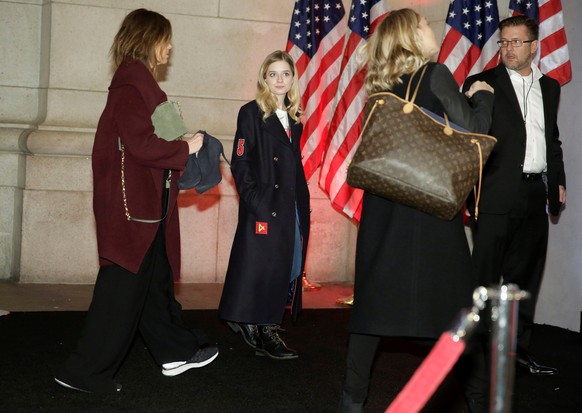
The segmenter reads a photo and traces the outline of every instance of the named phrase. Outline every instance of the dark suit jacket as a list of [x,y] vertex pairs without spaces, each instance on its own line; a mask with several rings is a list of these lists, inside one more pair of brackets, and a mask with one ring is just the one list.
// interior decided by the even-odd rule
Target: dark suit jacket
[[[496,137],[498,141],[484,168],[482,187],[479,209],[481,213],[506,214],[513,205],[523,170],[526,145],[526,130],[519,104],[507,70],[502,63],[499,66],[468,78],[463,85],[463,93],[476,81],[485,81],[495,89],[492,127],[489,134]],[[559,200],[559,185],[566,185],[562,151],[557,122],[557,113],[560,95],[560,87],[557,81],[544,75],[540,80],[544,108],[549,210],[552,215],[558,215],[561,207]]]
[[[250,323],[281,323],[288,295],[294,247],[297,208],[303,244],[303,266],[310,228],[309,215],[310,198],[301,159],[299,143],[303,125],[289,118],[292,140],[290,141],[276,114],[272,115],[263,121],[263,113],[254,100],[241,107],[238,115],[236,135],[234,139],[231,169],[240,198],[237,228],[232,248],[219,311],[220,316],[226,320]],[[293,308],[296,315],[300,305],[301,286],[300,282]]]
[[188,144],[184,141],[167,141],[155,135],[151,117],[157,105],[167,100],[167,97],[145,65],[139,61],[127,60],[116,70],[110,86],[106,106],[99,120],[92,152],[93,182],[94,186],[93,200],[100,265],[110,265],[114,263],[136,274],[143,259],[155,236],[160,223],[152,224],[128,221],[125,215],[121,183],[121,153],[118,147],[118,137],[125,147],[125,181],[128,209],[132,217],[144,219],[160,219],[162,214],[162,198],[165,169],[173,170],[169,211],[164,223],[168,258],[175,277],[180,277],[180,243],[177,201],[178,191],[177,185],[178,171],[185,167],[188,157]]

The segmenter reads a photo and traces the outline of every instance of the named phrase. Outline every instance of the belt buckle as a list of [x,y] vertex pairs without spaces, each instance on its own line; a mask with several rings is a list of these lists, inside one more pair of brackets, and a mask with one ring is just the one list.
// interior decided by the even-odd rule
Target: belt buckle
[[522,179],[530,181],[531,180],[536,180],[540,178],[541,177],[541,173],[522,173]]

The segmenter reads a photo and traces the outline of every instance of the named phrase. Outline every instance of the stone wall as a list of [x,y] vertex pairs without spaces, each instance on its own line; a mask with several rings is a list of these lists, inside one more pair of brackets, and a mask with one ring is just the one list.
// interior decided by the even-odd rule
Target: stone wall
[[[203,128],[221,139],[229,156],[238,108],[253,97],[258,67],[268,52],[285,47],[294,0],[145,0],[13,0],[0,3],[0,279],[32,283],[93,283],[98,269],[92,205],[91,148],[96,124],[104,105],[112,71],[108,56],[109,47],[123,17],[135,7],[145,7],[162,13],[171,20],[174,31],[172,59],[161,85],[171,99],[180,101],[187,125],[193,130]],[[183,282],[223,282],[236,223],[237,197],[227,164],[222,164],[223,183],[202,196],[190,191],[182,192],[179,199],[183,244]],[[582,200],[576,193],[576,179],[569,178],[569,207],[560,225],[552,225],[547,273],[540,299],[538,320],[577,329],[582,284],[578,274],[582,262],[577,257],[582,244],[575,229],[582,226],[575,213]],[[312,200],[312,235],[308,253],[307,272],[311,280],[332,282],[352,282],[357,225],[331,207],[328,199],[317,186],[317,173],[310,185]],[[580,87],[571,82],[563,91],[563,99],[569,104],[559,112],[569,177],[576,176],[577,150],[569,141],[581,127],[572,107],[580,107]],[[388,0],[391,8],[412,7],[427,17],[438,38],[442,36],[449,0]],[[566,13],[568,37],[580,40],[580,30],[575,26],[574,17],[581,10],[577,0],[562,0]],[[574,66],[580,67],[579,47],[571,40],[570,49]],[[498,0],[500,16],[506,15],[508,0]],[[349,10],[350,0],[343,0],[344,6]]]

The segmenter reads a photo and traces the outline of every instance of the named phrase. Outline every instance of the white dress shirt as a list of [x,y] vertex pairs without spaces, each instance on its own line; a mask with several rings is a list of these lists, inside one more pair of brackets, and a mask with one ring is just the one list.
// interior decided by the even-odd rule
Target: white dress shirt
[[522,119],[525,124],[527,140],[526,141],[526,149],[523,170],[524,173],[539,173],[547,170],[544,111],[541,87],[539,80],[542,76],[542,74],[537,66],[532,63],[532,70],[531,74],[525,77],[513,70],[507,69],[521,109],[522,115]]
[[290,140],[291,140],[291,132],[290,128],[288,115],[287,111],[282,110],[280,109],[276,109],[276,113],[278,117]]

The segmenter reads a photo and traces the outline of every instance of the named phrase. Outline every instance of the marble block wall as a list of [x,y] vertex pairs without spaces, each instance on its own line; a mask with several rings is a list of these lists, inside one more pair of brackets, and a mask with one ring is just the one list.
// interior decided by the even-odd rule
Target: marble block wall
[[[0,278],[39,283],[92,283],[98,268],[92,209],[92,184],[90,156],[95,127],[104,105],[112,71],[108,56],[111,41],[126,13],[136,7],[150,8],[162,13],[172,21],[174,33],[171,63],[164,72],[160,83],[171,99],[179,100],[188,127],[192,130],[204,128],[222,140],[229,157],[239,107],[254,96],[258,67],[268,52],[285,47],[294,0],[281,0],[275,8],[271,0],[246,0],[243,8],[237,0],[183,1],[105,1],[91,0],[61,1],[23,0],[0,3],[3,56],[0,73],[0,193],[2,222],[0,226]],[[223,282],[236,224],[238,201],[228,166],[223,162],[223,183],[202,196],[193,191],[182,191],[179,200],[182,227],[183,282]],[[345,282],[352,281],[356,225],[331,207],[328,198],[318,189],[316,175],[311,183],[313,228],[307,268],[313,280]]]
[[[137,7],[149,8],[162,13],[172,21],[174,34],[171,61],[160,84],[171,98],[180,101],[187,125],[193,130],[204,128],[224,142],[226,153],[230,155],[238,107],[254,97],[257,70],[265,55],[286,45],[290,18],[295,2],[291,0],[207,0],[185,1],[73,0],[14,0],[0,2],[2,57],[0,75],[0,197],[2,222],[0,226],[0,278],[40,283],[92,283],[98,268],[92,209],[90,154],[94,130],[103,107],[112,72],[107,52],[125,13]],[[223,282],[236,223],[237,197],[228,167],[222,164],[224,182],[203,196],[191,191],[182,192],[179,201],[182,226],[183,282]],[[327,197],[317,186],[317,173],[310,181],[312,200],[312,233],[306,269],[311,279],[322,281],[351,282],[357,225],[332,208]],[[391,8],[413,7],[426,16],[440,38],[448,5],[447,1],[390,0]],[[349,10],[350,0],[344,0],[344,6]]]
[[[123,17],[134,8],[145,7],[162,13],[171,20],[174,31],[172,58],[161,85],[171,99],[180,101],[187,125],[192,130],[204,128],[223,141],[226,153],[230,155],[238,108],[247,101],[253,99],[258,68],[264,57],[273,50],[285,48],[294,0],[10,0],[0,1],[0,280],[14,280],[26,283],[93,283],[98,269],[92,205],[91,148],[96,124],[104,105],[112,71],[108,56],[109,47]],[[237,218],[237,197],[227,164],[222,163],[223,183],[201,196],[192,191],[182,191],[179,200],[182,230],[183,282],[223,282]],[[575,212],[582,199],[575,190],[576,180],[569,181],[569,205],[561,224],[551,226],[547,269],[538,307],[537,320],[578,330],[582,285],[579,274],[581,240],[576,235],[582,222]],[[310,183],[312,210],[312,235],[308,253],[307,272],[311,280],[329,282],[349,282],[353,281],[356,225],[332,207],[327,197],[317,186],[317,173]],[[579,151],[569,140],[581,129],[580,119],[572,108],[580,108],[580,84],[572,82],[563,89],[560,122],[568,175],[576,177]],[[426,17],[440,40],[442,36],[449,0],[387,0],[390,8],[412,7]],[[575,75],[580,72],[580,30],[573,19],[582,11],[578,0],[562,0]],[[498,0],[500,15],[505,16],[509,0]],[[348,10],[351,0],[343,0]]]
[[[285,47],[294,0],[279,0],[275,8],[273,0],[246,0],[243,8],[239,0],[171,1],[84,0],[44,1],[40,0],[0,1],[3,56],[0,78],[0,139],[2,223],[0,230],[0,251],[2,259],[0,278],[39,283],[92,283],[98,268],[92,209],[90,154],[94,130],[103,107],[112,72],[108,53],[113,37],[126,13],[136,7],[150,8],[162,13],[172,21],[174,35],[171,62],[162,77],[161,86],[171,98],[180,102],[187,125],[192,130],[204,128],[222,140],[229,156],[239,107],[254,96],[258,67],[268,52]],[[228,166],[223,162],[223,183],[203,196],[189,190],[181,193],[179,201],[182,226],[183,282],[223,282],[237,219],[237,197]],[[352,282],[356,224],[332,208],[327,197],[317,186],[317,173],[310,182],[312,201],[312,233],[306,269],[311,279],[321,281]],[[423,2],[395,1],[391,7],[417,5],[441,30],[447,4],[425,6]]]

